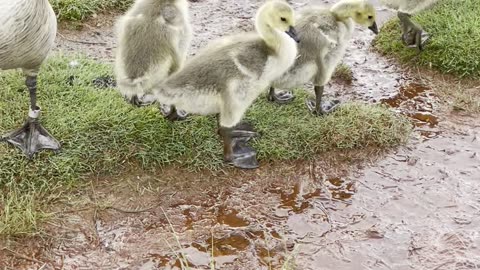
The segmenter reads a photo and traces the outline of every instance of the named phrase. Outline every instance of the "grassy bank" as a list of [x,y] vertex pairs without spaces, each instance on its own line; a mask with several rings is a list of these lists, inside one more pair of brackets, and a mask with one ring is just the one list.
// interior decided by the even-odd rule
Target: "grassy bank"
[[[148,170],[159,166],[178,165],[191,170],[217,170],[222,168],[222,146],[216,134],[216,118],[194,116],[183,122],[171,123],[161,118],[156,107],[138,108],[126,104],[114,89],[97,89],[90,83],[95,77],[111,74],[111,66],[80,58],[80,65],[71,69],[68,64],[71,59],[59,56],[50,59],[44,66],[39,79],[39,102],[43,107],[43,124],[63,145],[61,153],[42,152],[32,161],[27,161],[18,150],[4,143],[0,143],[0,186],[3,191],[0,203],[0,233],[9,234],[25,233],[35,231],[35,221],[46,216],[37,211],[45,201],[52,200],[68,186],[74,186],[85,176],[96,174],[114,174],[127,164],[134,164]],[[247,118],[263,136],[253,144],[262,161],[301,159],[311,158],[317,153],[338,149],[350,149],[366,147],[390,147],[403,143],[411,132],[409,122],[384,107],[353,103],[324,118],[313,117],[308,113],[304,104],[306,94],[300,91],[293,106],[278,106],[266,102],[264,97],[259,99],[248,112]],[[0,75],[0,91],[2,95],[0,102],[0,134],[22,125],[28,106],[28,93],[24,88],[22,75],[17,72],[6,72]],[[73,75],[77,77],[72,84],[68,84],[68,78]]]
[[477,0],[441,0],[431,9],[412,17],[432,36],[425,49],[419,56],[414,49],[405,48],[400,40],[401,32],[399,26],[399,22],[396,18],[386,23],[375,40],[375,46],[378,50],[386,55],[395,57],[403,63],[432,67],[446,73],[451,73],[463,77],[480,77],[480,55],[477,51],[478,44],[480,43],[480,20],[478,20],[478,14],[480,14],[480,6]]
[[127,9],[133,2],[133,0],[49,0],[56,14],[59,21],[81,21],[95,14],[103,11],[112,10],[118,10],[123,11]]

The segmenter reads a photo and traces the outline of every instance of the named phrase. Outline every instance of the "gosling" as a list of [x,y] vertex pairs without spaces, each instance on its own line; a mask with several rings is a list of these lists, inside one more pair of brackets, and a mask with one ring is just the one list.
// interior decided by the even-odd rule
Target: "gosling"
[[30,96],[30,107],[27,120],[22,127],[3,136],[2,139],[21,149],[28,158],[32,158],[37,151],[43,149],[60,150],[60,144],[40,123],[39,119],[41,110],[37,103],[37,76],[43,62],[46,58],[49,52],[53,47],[57,29],[57,23],[55,14],[48,0],[10,0],[6,1],[0,1],[0,70],[4,70],[21,68],[26,78],[26,87],[28,88]]
[[[154,81],[163,80],[180,69],[184,64],[191,39],[191,27],[189,22],[188,5],[187,0],[137,0],[129,10],[117,23],[118,47],[116,55],[115,73],[116,73],[118,89],[130,103],[139,106],[146,105],[141,98],[146,94],[146,90],[152,87]],[[182,120],[186,115],[178,111],[172,106],[164,113],[169,120]]]
[[400,20],[402,30],[402,34],[401,38],[404,44],[409,47],[415,48],[419,51],[423,50],[426,43],[430,37],[428,33],[423,30],[421,26],[411,21],[411,17],[412,15],[430,7],[435,4],[439,0],[380,0],[383,4],[390,8],[397,10],[397,15]]
[[342,0],[330,7],[309,7],[299,12],[297,29],[299,37],[301,41],[299,45],[299,55],[293,67],[282,77],[274,81],[267,97],[271,101],[279,103],[287,103],[294,98],[291,92],[275,93],[275,88],[290,89],[301,86],[308,82],[313,82],[316,97],[315,101],[309,100],[307,103],[308,108],[316,115],[323,115],[331,112],[339,105],[338,101],[322,104],[322,97],[324,90],[324,86],[329,82],[336,67],[344,56],[348,43],[351,38],[354,28],[354,22],[360,25],[367,27],[377,35],[378,29],[376,22],[376,14],[374,6],[365,0]]
[[212,114],[219,114],[219,127],[218,132],[224,142],[224,161],[238,168],[250,169],[258,167],[255,150],[246,145],[247,141],[257,135],[248,124],[240,123],[245,112],[257,97],[270,86],[272,82],[286,72],[294,63],[297,53],[297,38],[295,30],[294,11],[286,2],[278,0],[268,1],[260,7],[256,14],[255,27],[257,33],[246,33],[222,39],[213,43],[188,61],[183,69],[174,74],[165,81],[154,86],[152,92],[158,102],[175,106],[189,113],[205,115]]

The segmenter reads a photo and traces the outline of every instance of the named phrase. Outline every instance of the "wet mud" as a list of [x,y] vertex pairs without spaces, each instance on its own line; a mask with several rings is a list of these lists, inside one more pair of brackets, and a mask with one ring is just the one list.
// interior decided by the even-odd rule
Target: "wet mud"
[[[357,100],[383,104],[410,117],[416,129],[409,144],[385,155],[363,151],[361,161],[344,153],[331,153],[310,161],[263,164],[261,169],[253,171],[227,171],[214,175],[208,172],[191,173],[177,168],[168,168],[151,174],[133,169],[119,177],[92,179],[92,188],[79,194],[77,204],[65,206],[61,202],[53,221],[47,225],[48,239],[20,241],[13,247],[18,255],[5,251],[0,253],[0,262],[13,269],[119,269],[181,269],[186,265],[193,269],[380,270],[427,270],[480,269],[480,122],[478,118],[460,117],[440,111],[434,85],[417,79],[371,50],[372,33],[357,27],[356,33],[344,61],[353,71],[354,79],[350,85],[332,83],[326,87],[326,95],[344,100]],[[190,3],[195,34],[192,54],[213,38],[234,32],[252,30],[253,14],[260,1],[224,1],[204,0]],[[82,32],[62,30],[62,35],[68,39],[103,43],[97,45],[67,41],[60,36],[59,49],[77,51],[109,61],[115,47],[111,25],[114,20],[110,18],[98,25],[97,19]],[[378,6],[380,23],[393,14]],[[304,6],[308,1],[303,0],[294,2],[295,7]]]

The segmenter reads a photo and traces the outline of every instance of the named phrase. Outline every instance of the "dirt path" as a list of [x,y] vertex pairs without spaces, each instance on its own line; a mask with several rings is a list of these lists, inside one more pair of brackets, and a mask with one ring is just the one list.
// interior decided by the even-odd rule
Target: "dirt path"
[[[36,269],[45,263],[44,269],[58,268],[71,269],[179,269],[180,261],[174,253],[179,252],[187,257],[191,269],[208,269],[213,257],[217,269],[280,269],[290,258],[296,262],[297,269],[332,270],[364,270],[402,269],[429,270],[480,269],[480,139],[478,118],[450,114],[441,108],[435,96],[435,83],[424,83],[369,50],[373,36],[369,31],[358,29],[356,38],[352,41],[345,62],[352,67],[355,79],[351,86],[332,83],[326,93],[344,100],[359,99],[374,103],[383,102],[412,117],[417,127],[411,142],[394,153],[382,154],[370,150],[354,153],[332,153],[318,157],[317,161],[267,164],[258,170],[246,172],[231,170],[215,175],[208,173],[192,173],[173,168],[148,174],[134,169],[117,177],[93,179],[91,188],[58,205],[59,213],[47,229],[51,237],[40,241],[27,241],[14,247],[17,252],[38,261],[25,260],[4,251],[0,261],[14,269]],[[195,35],[192,54],[214,37],[242,30],[250,30],[257,1],[225,1],[205,0],[191,4]],[[62,30],[62,36],[82,43],[59,39],[59,49],[84,52],[103,60],[110,60],[115,46],[111,28],[113,17],[95,19],[81,32]],[[392,14],[380,9],[380,22]],[[308,0],[296,1],[295,6],[303,6]]]

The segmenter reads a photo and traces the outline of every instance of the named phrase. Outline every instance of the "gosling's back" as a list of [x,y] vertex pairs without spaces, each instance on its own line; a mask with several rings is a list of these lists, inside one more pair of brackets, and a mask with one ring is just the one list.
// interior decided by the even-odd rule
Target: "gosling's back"
[[244,80],[253,79],[260,80],[262,75],[265,71],[266,64],[270,55],[276,55],[274,51],[266,45],[264,41],[256,35],[243,34],[243,36],[233,37],[226,41],[224,40],[213,44],[199,53],[187,62],[186,66],[179,72],[173,75],[165,83],[166,88],[185,88],[182,90],[203,92],[207,91],[217,93],[227,89],[229,80]]
[[165,77],[180,68],[184,60],[190,37],[190,26],[188,20],[188,5],[185,0],[138,0],[126,14],[119,21],[117,25],[117,30],[119,38],[119,43],[117,55],[117,75],[121,80],[126,79],[133,80],[145,76],[150,76]]
[[49,52],[53,47],[57,29],[57,24],[54,12],[47,0],[1,0],[0,5],[0,69],[8,69],[23,68],[27,72],[36,73],[41,64],[47,56]]

